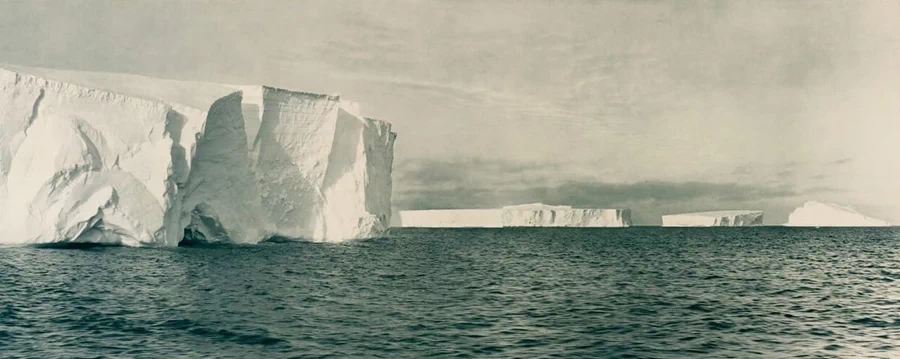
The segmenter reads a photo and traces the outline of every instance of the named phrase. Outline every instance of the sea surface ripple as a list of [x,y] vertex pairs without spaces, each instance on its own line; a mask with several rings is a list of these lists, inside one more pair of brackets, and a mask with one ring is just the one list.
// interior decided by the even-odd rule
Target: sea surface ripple
[[677,229],[637,227],[625,229],[395,229],[391,238],[340,244],[293,242],[163,249],[104,247],[72,250],[25,247],[0,247],[0,358],[185,358],[450,357],[717,358],[778,357],[845,358],[851,357],[900,358],[900,228],[867,229],[763,228]]

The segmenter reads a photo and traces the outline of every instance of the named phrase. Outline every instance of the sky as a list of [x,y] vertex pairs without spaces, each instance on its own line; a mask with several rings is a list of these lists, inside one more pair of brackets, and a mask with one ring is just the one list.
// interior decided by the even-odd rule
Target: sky
[[395,209],[480,208],[538,202],[586,207],[630,207],[637,224],[659,224],[661,214],[708,210],[765,209],[767,224],[783,223],[792,209],[811,199],[851,205],[868,214],[900,224],[900,2],[894,1],[353,1],[7,1],[0,2],[0,63],[78,70],[120,72],[183,80],[269,85],[311,92],[336,93],[359,102],[367,116],[392,122],[399,135],[395,149],[393,202]]

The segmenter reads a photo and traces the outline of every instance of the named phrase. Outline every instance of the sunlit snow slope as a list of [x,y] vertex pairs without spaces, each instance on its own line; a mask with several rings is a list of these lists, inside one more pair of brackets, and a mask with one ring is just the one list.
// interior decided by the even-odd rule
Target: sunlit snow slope
[[826,203],[813,201],[809,201],[802,206],[796,209],[790,214],[787,226],[805,226],[828,227],[874,227],[891,226],[888,222],[866,216],[852,208],[831,203]]

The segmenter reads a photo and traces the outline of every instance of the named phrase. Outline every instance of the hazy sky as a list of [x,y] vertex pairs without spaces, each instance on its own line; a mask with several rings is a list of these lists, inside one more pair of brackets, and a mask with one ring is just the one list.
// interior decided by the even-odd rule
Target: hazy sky
[[121,72],[188,80],[271,85],[306,91],[338,93],[361,103],[367,115],[392,122],[399,133],[395,155],[394,206],[400,209],[474,208],[531,202],[597,207],[631,207],[638,223],[658,223],[660,213],[722,209],[764,209],[768,223],[782,223],[791,209],[810,198],[847,204],[900,224],[900,1],[351,1],[0,1],[0,62],[67,69]]

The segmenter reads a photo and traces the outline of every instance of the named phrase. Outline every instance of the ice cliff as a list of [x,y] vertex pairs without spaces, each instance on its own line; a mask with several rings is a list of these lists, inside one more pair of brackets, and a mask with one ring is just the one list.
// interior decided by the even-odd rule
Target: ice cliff
[[763,224],[763,217],[764,213],[760,211],[737,210],[735,211],[722,211],[704,212],[680,214],[666,215],[662,216],[662,225],[665,227],[704,227],[727,226],[735,227],[746,226],[759,226]]
[[334,96],[315,95],[260,86],[241,87],[151,79],[140,76],[33,69],[29,72],[0,70],[0,243],[88,242],[133,245],[177,245],[186,234],[193,240],[251,243],[273,236],[331,241],[382,236],[389,227],[393,144],[396,136],[389,123],[361,117],[357,105]]
[[573,208],[569,206],[551,206],[538,203],[503,207],[501,221],[504,227],[631,227],[631,214],[629,209],[591,209]]
[[888,222],[863,215],[856,210],[852,208],[831,203],[827,203],[812,201],[808,201],[802,206],[796,209],[789,215],[789,219],[786,226],[796,226],[800,227],[804,226],[827,227],[874,227],[891,226]]
[[422,210],[400,211],[400,227],[431,228],[498,228],[502,227],[501,218],[502,210],[498,209],[447,209],[443,210]]
[[427,210],[405,211],[400,211],[400,226],[405,227],[450,228],[469,227],[488,228],[511,227],[627,227],[631,225],[631,214],[629,209],[589,209],[573,208],[569,206],[550,206],[539,203],[513,206],[508,206],[498,209]]
[[332,241],[350,238],[364,238],[382,236],[390,227],[392,181],[393,145],[396,138],[389,123],[363,117],[356,103],[341,100],[340,97],[288,91],[269,87],[244,90],[248,93],[260,94],[246,100],[243,111],[249,122],[258,123],[252,114],[257,113],[259,125],[250,148],[250,159],[261,195],[263,209],[278,235]]

